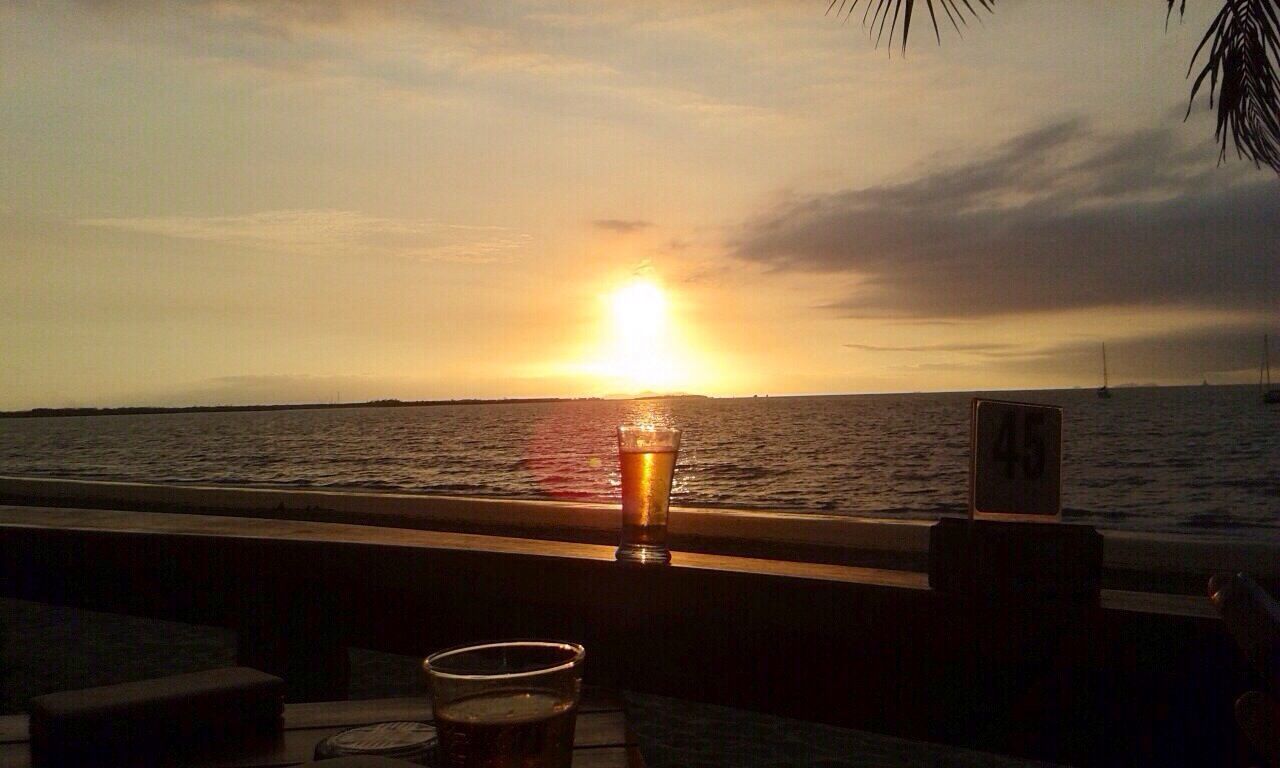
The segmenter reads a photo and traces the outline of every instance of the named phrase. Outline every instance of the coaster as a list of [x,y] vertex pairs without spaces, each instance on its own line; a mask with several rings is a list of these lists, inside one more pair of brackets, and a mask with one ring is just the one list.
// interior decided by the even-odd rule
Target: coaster
[[394,721],[362,726],[345,730],[324,739],[317,744],[314,754],[315,760],[345,756],[366,755],[398,759],[421,765],[435,765],[438,748],[438,741],[435,727],[425,723],[410,721]]

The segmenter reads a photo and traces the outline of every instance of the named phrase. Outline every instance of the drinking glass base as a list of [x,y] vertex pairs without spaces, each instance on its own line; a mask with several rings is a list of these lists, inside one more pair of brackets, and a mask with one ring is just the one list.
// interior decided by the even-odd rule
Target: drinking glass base
[[624,544],[618,548],[615,554],[615,559],[620,562],[640,564],[664,565],[671,563],[671,553],[666,547],[650,545],[630,545]]

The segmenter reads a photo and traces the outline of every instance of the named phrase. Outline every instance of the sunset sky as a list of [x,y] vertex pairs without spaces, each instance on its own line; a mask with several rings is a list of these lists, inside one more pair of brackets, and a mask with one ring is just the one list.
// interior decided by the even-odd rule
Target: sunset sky
[[1065,3],[1013,2],[937,46],[926,21],[917,20],[906,57],[874,46],[857,22],[826,15],[825,0],[593,3],[123,2],[0,4],[0,408],[610,394],[656,388],[719,395],[1097,386],[1100,342],[1107,342],[1114,383],[1256,382],[1263,330],[1280,331],[1280,180],[1237,160],[1218,167],[1211,115],[1199,108],[1185,124],[1187,64],[1217,2],[1194,2],[1165,29],[1164,0]]

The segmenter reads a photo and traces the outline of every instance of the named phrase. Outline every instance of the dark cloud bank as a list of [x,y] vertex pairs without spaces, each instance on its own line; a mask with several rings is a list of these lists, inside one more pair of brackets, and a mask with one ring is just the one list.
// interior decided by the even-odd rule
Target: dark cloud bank
[[[736,257],[778,270],[848,275],[858,286],[856,292],[829,307],[845,316],[950,320],[1109,306],[1189,307],[1274,313],[1280,305],[1280,186],[1271,175],[1213,166],[1213,152],[1181,148],[1169,129],[1105,135],[1080,121],[1064,121],[1024,134],[970,162],[947,166],[901,183],[795,198],[746,223],[730,245]],[[1200,353],[1193,366],[1220,370],[1243,362],[1245,348],[1257,357],[1259,326],[1210,329],[1145,342],[1144,352],[1178,353],[1170,344]],[[966,351],[991,357],[1017,351],[984,349],[976,343],[971,350],[897,350],[902,351]],[[1092,356],[1081,351],[1053,350],[1065,358]],[[1189,361],[1165,375],[1190,375]]]
[[1280,183],[1261,174],[1247,177],[1214,166],[1204,153],[1180,150],[1165,129],[1107,138],[1074,121],[1055,124],[1024,135],[972,163],[946,168],[907,182],[795,199],[748,223],[732,245],[737,257],[779,269],[857,275],[862,289],[836,307],[849,315],[955,318],[1112,305],[1173,305],[1262,309],[1275,306],[1280,243]]
[[[1222,326],[1108,342],[1112,383],[1122,384],[1176,381],[1197,382],[1204,378],[1212,383],[1255,382],[1261,355],[1261,341],[1253,327]],[[901,368],[934,371],[972,371],[995,377],[1018,376],[1031,370],[1067,382],[1100,383],[1100,346],[1096,340],[1081,340],[1061,344],[1020,346],[1007,344],[925,345],[917,347],[876,347],[872,345],[850,344],[845,346],[875,352],[951,352],[962,353],[944,358],[933,355],[925,364],[904,363]]]

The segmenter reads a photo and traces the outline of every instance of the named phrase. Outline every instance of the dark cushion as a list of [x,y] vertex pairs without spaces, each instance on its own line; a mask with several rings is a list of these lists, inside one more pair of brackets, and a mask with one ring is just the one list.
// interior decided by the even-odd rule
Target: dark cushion
[[101,687],[42,695],[31,700],[29,729],[33,756],[40,763],[52,762],[58,756],[120,750],[135,751],[159,750],[222,741],[281,729],[284,687],[282,679],[249,668],[232,667]]

